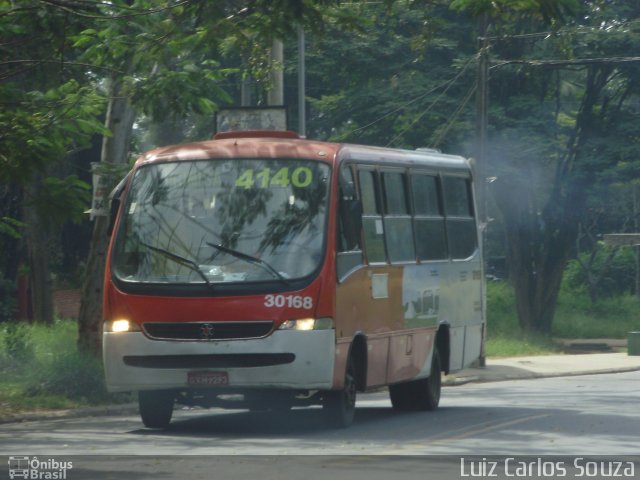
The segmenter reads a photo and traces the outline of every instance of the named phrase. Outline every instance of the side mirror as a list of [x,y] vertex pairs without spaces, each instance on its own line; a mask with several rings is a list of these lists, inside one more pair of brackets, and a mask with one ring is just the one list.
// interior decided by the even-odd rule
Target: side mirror
[[129,174],[121,180],[113,190],[110,195],[110,207],[109,224],[107,230],[107,236],[111,236],[113,232],[120,207],[121,201],[121,197],[128,179],[129,179],[130,175]]
[[107,230],[107,236],[111,236],[113,232],[116,220],[120,206],[120,198],[113,198],[110,203],[110,207],[109,224]]
[[340,173],[340,182],[341,200],[352,200],[356,198],[356,191],[355,186],[351,172],[348,168],[343,168]]

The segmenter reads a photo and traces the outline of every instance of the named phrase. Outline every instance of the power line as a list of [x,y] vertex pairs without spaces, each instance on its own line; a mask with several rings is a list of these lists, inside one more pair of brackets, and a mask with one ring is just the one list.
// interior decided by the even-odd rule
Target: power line
[[452,114],[444,128],[433,143],[432,146],[433,148],[437,148],[440,143],[447,134],[462,111],[466,106],[472,97],[476,90],[476,85],[472,85],[467,94],[454,113]]
[[521,64],[535,66],[582,65],[594,64],[613,63],[624,63],[640,61],[640,57],[603,57],[599,58],[589,58],[565,60],[526,60],[503,60],[491,66],[490,68],[494,68],[505,65],[514,64]]
[[463,67],[461,71],[452,79],[447,81],[416,97],[401,105],[395,109],[388,112],[368,124],[357,128],[347,133],[347,135],[351,135],[362,130],[366,129],[379,122],[391,115],[405,109],[408,106],[420,100],[443,87],[446,87],[445,92],[464,72],[475,57],[471,57]]
[[618,23],[611,25],[604,29],[598,26],[592,27],[579,26],[576,28],[567,28],[554,31],[535,32],[523,34],[509,34],[489,36],[481,36],[477,39],[481,41],[487,40],[489,41],[514,39],[547,38],[568,35],[606,34],[627,34],[629,31],[620,31],[619,29],[629,26],[633,26],[640,23],[639,19],[634,19],[627,21]]
[[416,118],[405,128],[398,133],[393,139],[386,144],[387,147],[391,145],[399,138],[411,128],[427,113],[432,109],[435,105],[445,94],[450,88],[462,75],[470,64],[476,57],[475,56],[470,58],[458,74],[451,80],[447,82],[446,87],[430,105]]

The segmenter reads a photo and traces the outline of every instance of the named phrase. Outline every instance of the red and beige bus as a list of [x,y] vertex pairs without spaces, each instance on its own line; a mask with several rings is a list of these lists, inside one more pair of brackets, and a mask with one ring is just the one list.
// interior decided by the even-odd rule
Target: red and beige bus
[[141,156],[114,193],[112,233],[105,274],[103,351],[107,385],[110,391],[137,391],[142,422],[148,427],[163,428],[169,424],[175,403],[212,407],[286,410],[293,406],[319,404],[335,426],[349,426],[355,414],[356,393],[388,386],[392,406],[398,410],[434,410],[439,404],[442,375],[466,367],[483,355],[484,305],[483,269],[474,204],[472,170],[467,159],[431,151],[414,151],[305,140],[290,132],[253,131],[218,134],[213,140],[156,149]]

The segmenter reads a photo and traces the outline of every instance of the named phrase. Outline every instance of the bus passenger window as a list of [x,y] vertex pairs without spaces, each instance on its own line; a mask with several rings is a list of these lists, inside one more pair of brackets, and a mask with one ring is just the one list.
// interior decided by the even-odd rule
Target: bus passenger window
[[438,180],[436,176],[420,174],[411,174],[411,181],[416,236],[416,247],[418,258],[422,260],[441,260],[448,258],[448,253],[445,230],[445,222],[439,197]]
[[386,261],[384,238],[384,228],[379,206],[379,199],[376,186],[376,175],[375,171],[367,170],[360,170],[358,174],[363,211],[363,215],[362,219],[366,254],[369,263],[378,263]]
[[473,213],[469,188],[469,184],[466,179],[457,177],[443,177],[444,191],[444,196],[446,212],[447,216],[472,217]]
[[404,176],[403,172],[383,172],[382,176],[385,205],[384,217],[385,237],[390,262],[398,262],[415,261],[415,254],[413,242],[413,231],[411,217],[409,213]]
[[458,177],[443,177],[443,185],[445,204],[446,222],[448,242],[451,257],[455,259],[464,259],[470,257],[475,251],[478,245],[477,232],[473,211],[470,184],[467,179]]
[[439,199],[438,190],[438,180],[436,176],[414,174],[411,177],[414,211],[415,215],[426,216],[433,216],[442,217],[442,210]]

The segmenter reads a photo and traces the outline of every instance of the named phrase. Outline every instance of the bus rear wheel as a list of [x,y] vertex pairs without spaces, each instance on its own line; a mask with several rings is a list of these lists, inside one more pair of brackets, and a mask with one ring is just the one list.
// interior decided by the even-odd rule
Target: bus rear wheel
[[157,428],[162,429],[167,427],[170,423],[173,411],[175,394],[171,391],[166,391],[160,390],[158,391],[140,391],[138,394],[139,409],[141,418],[144,425],[149,428]]
[[323,400],[323,409],[331,425],[337,428],[345,428],[352,424],[355,414],[355,410],[357,391],[355,366],[351,358],[349,358],[345,375],[344,389],[337,391],[329,391],[325,392]]
[[390,398],[394,409],[400,411],[429,411],[434,410],[438,407],[441,393],[441,366],[439,354],[436,348],[434,350],[429,377],[421,379],[389,386]]

